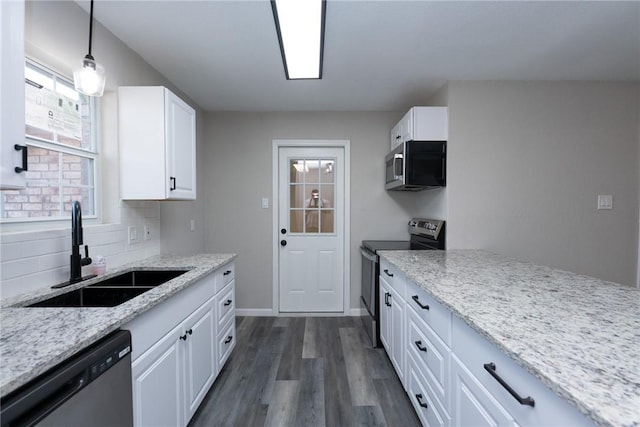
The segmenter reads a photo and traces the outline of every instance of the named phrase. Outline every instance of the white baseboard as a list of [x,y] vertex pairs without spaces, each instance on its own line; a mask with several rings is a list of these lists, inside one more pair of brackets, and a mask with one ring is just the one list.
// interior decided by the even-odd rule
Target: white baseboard
[[366,308],[351,308],[349,314],[349,316],[354,316],[358,317],[359,316],[363,316],[367,314],[367,312]]
[[351,308],[347,313],[319,313],[315,312],[303,313],[278,313],[268,308],[244,309],[236,308],[236,316],[257,317],[272,317],[270,316],[279,317],[329,317],[358,316],[362,316],[366,314],[366,309],[360,308]]
[[259,317],[270,317],[278,314],[274,314],[273,310],[269,308],[244,309],[236,308],[236,316]]

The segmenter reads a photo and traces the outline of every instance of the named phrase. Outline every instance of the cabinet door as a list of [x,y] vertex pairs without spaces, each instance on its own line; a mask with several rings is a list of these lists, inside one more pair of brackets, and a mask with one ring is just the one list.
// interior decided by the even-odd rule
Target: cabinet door
[[405,323],[404,319],[405,307],[405,302],[394,288],[390,288],[390,320],[390,341],[391,350],[389,354],[393,365],[403,385],[406,389],[405,372],[405,362],[406,352],[405,343]]
[[402,135],[402,127],[403,121],[399,121],[392,129],[390,135],[390,149],[392,150],[402,143],[403,142]]
[[183,411],[183,365],[182,358],[183,340],[179,339],[183,332],[181,324],[166,335],[157,343],[132,363],[133,393],[134,425],[137,427],[148,426],[152,427],[169,425],[174,426],[183,425],[184,418]]
[[379,277],[379,300],[380,320],[379,318],[380,326],[380,339],[388,354],[390,354],[390,344],[389,340],[390,334],[390,322],[391,320],[389,302],[389,286],[381,274]]
[[453,425],[461,427],[470,425],[477,426],[512,426],[517,425],[513,418],[492,396],[482,385],[454,355],[453,358],[453,400],[452,417]]
[[196,141],[195,112],[192,108],[170,91],[165,90],[166,139],[167,183],[168,191],[166,197],[170,199],[196,199]]
[[215,378],[216,369],[215,364],[215,326],[214,299],[212,298],[183,322],[183,331],[186,336],[185,344],[185,402],[186,414],[185,425],[191,419]]
[[25,67],[24,54],[24,15],[25,11],[24,0],[16,1],[0,1],[0,50],[2,54],[0,58],[0,165],[0,189],[17,189],[25,187],[25,172],[16,173],[15,166],[22,167],[22,152],[14,149],[15,144],[24,145],[25,139],[25,88],[24,71]]

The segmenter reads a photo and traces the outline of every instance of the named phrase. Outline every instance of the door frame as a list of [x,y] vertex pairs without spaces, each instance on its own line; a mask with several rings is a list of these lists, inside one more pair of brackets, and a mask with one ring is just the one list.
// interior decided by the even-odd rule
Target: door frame
[[[279,211],[280,207],[278,174],[279,162],[279,149],[285,147],[322,148],[337,147],[344,149],[344,228],[343,232],[344,242],[343,294],[343,316],[349,316],[351,311],[350,302],[351,285],[350,280],[350,175],[350,140],[335,140],[321,139],[317,140],[307,139],[273,139],[272,144],[272,265],[272,316],[281,316],[279,302],[279,259],[280,253],[278,249],[279,233]],[[285,313],[286,316],[318,316],[335,315],[340,313],[302,313]]]

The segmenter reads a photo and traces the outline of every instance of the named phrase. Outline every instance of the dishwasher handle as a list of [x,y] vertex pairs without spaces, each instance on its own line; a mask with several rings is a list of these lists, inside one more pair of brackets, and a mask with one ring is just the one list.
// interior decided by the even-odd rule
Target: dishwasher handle
[[89,382],[89,372],[83,371],[70,380],[54,388],[49,387],[49,383],[35,389],[23,398],[9,404],[2,409],[2,425],[26,425],[31,426],[38,423],[86,386]]

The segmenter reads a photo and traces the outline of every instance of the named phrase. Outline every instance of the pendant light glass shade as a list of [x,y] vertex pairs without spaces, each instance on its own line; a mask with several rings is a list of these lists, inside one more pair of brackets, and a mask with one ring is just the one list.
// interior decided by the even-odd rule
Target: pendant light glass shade
[[88,57],[89,55],[82,60],[81,66],[74,71],[74,86],[77,91],[86,95],[91,96],[99,97],[103,95],[106,79],[104,67],[93,59]]
[[74,88],[79,92],[89,96],[99,97],[103,95],[106,79],[104,67],[100,64],[96,62],[91,53],[92,42],[93,10],[94,0],[91,0],[90,9],[89,36],[88,54],[83,59],[80,67],[74,70]]

